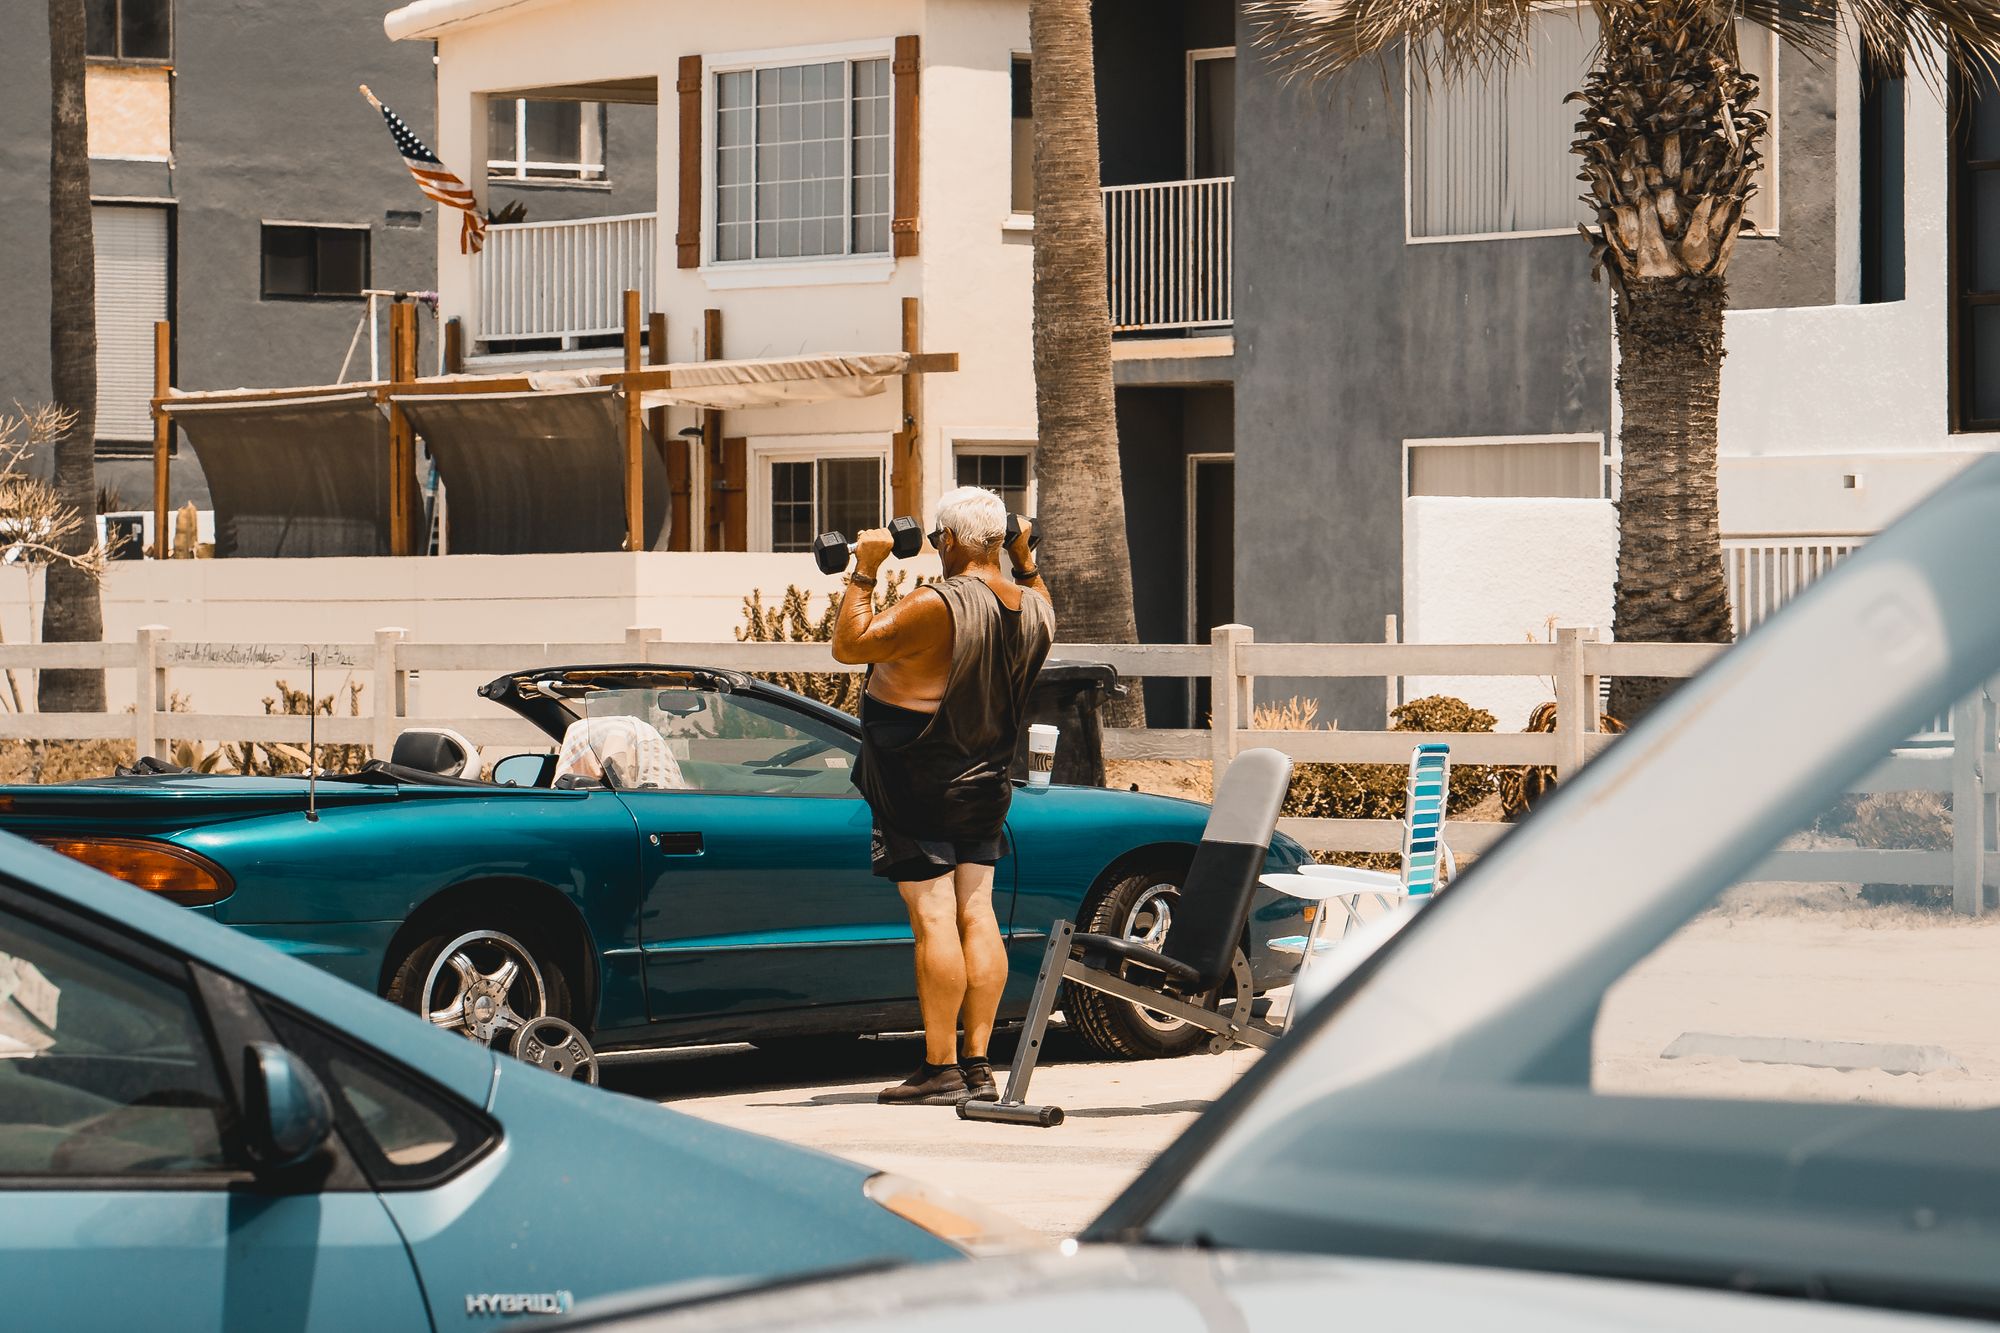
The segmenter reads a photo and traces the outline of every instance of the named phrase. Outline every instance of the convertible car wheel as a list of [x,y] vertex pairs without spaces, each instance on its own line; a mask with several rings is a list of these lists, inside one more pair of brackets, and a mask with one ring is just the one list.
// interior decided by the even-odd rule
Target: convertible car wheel
[[[1134,1059],[1180,1056],[1202,1048],[1206,1034],[1182,1022],[1104,993],[1064,985],[1060,1003],[1071,1029],[1092,1049],[1111,1058]],[[1079,931],[1121,935],[1158,949],[1170,930],[1180,885],[1171,877],[1147,873],[1124,877],[1092,897],[1079,920]]]
[[562,972],[539,960],[517,937],[497,928],[474,927],[432,937],[405,956],[394,971],[386,998],[424,1016],[435,1025],[485,1044],[508,1050],[516,1034],[532,1021],[547,1016],[566,1018],[569,996]]

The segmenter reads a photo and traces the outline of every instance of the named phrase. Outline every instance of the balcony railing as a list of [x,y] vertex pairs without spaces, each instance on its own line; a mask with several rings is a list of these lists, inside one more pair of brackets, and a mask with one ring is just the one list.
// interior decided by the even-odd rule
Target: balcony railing
[[1233,177],[1105,187],[1110,307],[1114,331],[1123,332],[1227,327],[1233,323],[1232,282],[1232,213]]
[[657,217],[651,213],[577,220],[495,225],[488,230],[486,246],[475,264],[479,275],[479,336],[484,342],[559,339],[567,346],[577,339],[619,334],[622,327],[622,292],[632,288],[642,292],[642,309],[654,310],[652,273]]
[[1736,637],[1745,635],[1866,542],[1865,534],[1803,534],[1799,535],[1726,537],[1723,541],[1725,573]]

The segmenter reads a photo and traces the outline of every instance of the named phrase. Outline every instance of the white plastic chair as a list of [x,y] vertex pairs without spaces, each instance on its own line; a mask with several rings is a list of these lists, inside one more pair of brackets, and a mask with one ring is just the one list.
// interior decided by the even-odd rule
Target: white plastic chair
[[[1319,902],[1306,935],[1272,939],[1267,946],[1276,953],[1299,956],[1301,972],[1364,920],[1358,909],[1358,899],[1371,896],[1385,910],[1399,899],[1414,908],[1428,902],[1442,882],[1456,876],[1456,861],[1442,836],[1449,779],[1449,746],[1427,742],[1412,751],[1407,785],[1401,874],[1332,865],[1306,865],[1297,873],[1263,875],[1262,884],[1289,896]],[[1339,938],[1322,938],[1334,902],[1345,910]]]

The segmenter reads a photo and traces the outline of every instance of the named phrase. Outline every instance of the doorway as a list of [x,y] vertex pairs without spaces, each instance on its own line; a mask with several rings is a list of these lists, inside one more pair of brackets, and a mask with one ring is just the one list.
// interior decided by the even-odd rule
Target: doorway
[[[1189,455],[1187,480],[1188,554],[1187,616],[1190,642],[1207,643],[1215,626],[1234,621],[1234,454],[1203,453]],[[1190,726],[1205,726],[1210,709],[1210,687],[1206,678],[1190,681]]]

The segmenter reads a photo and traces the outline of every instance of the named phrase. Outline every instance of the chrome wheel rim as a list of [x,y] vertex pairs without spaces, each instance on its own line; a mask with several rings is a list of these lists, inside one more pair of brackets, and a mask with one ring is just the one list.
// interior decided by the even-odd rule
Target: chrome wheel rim
[[435,1025],[488,1046],[547,1014],[547,987],[532,956],[518,941],[496,930],[473,930],[453,939],[428,969],[422,991],[424,1016]]
[[[1161,951],[1172,926],[1174,909],[1180,890],[1177,884],[1162,882],[1150,885],[1140,894],[1126,914],[1121,933],[1124,937],[1157,952]],[[1134,1004],[1133,1011],[1144,1025],[1162,1036],[1178,1034],[1186,1028],[1184,1021]]]
[[559,1018],[544,1016],[527,1020],[513,1035],[509,1052],[517,1059],[562,1077],[595,1085],[598,1081],[598,1064],[595,1054],[578,1028]]

